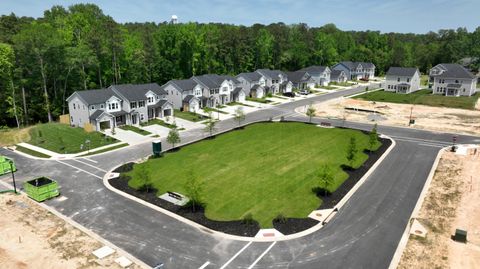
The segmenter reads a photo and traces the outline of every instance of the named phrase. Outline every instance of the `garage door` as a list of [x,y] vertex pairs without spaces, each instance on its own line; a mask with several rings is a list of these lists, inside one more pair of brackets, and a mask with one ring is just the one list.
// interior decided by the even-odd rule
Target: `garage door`
[[104,121],[100,122],[100,128],[101,130],[110,129],[110,121]]

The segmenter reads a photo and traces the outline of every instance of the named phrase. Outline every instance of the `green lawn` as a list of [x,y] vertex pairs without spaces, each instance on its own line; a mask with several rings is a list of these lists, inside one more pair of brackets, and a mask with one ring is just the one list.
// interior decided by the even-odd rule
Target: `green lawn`
[[[59,153],[76,153],[88,150],[87,149],[86,139],[90,141],[89,148],[91,149],[111,144],[119,141],[98,132],[86,133],[83,128],[71,127],[68,125],[57,123],[48,123],[46,124],[38,124],[30,129],[30,140],[25,142]],[[82,144],[85,146],[81,149]]]
[[132,131],[144,136],[152,134],[151,133],[151,132],[144,130],[135,126],[128,125],[124,125],[124,126],[119,127],[120,129],[125,130]]
[[456,97],[450,97],[439,95],[432,95],[430,90],[422,90],[409,94],[398,94],[393,92],[377,91],[364,94],[352,97],[356,99],[361,99],[370,101],[387,102],[395,103],[414,104],[433,106],[441,107],[445,107],[467,109],[474,109],[475,104],[480,96],[480,93],[476,93],[474,96],[468,97],[464,96]]
[[340,86],[347,87],[355,85],[354,83],[346,82],[339,82],[341,83],[336,82],[332,82],[328,85]]
[[16,150],[27,154],[33,156],[41,158],[49,158],[52,157],[48,155],[43,153],[32,150],[31,149],[16,145]]
[[335,90],[340,89],[338,87],[330,86],[320,86],[317,88],[331,90]]
[[[330,166],[335,177],[335,182],[329,189],[334,190],[349,176],[341,169],[341,165],[347,163],[346,150],[351,137],[356,137],[361,153],[368,145],[368,136],[358,131],[346,129],[326,129],[303,123],[260,123],[245,127],[245,129],[222,134],[211,140],[206,140],[181,148],[178,152],[166,153],[164,157],[150,160],[141,164],[136,164],[133,171],[128,174],[134,177],[129,181],[130,186],[137,188],[142,185],[142,180],[135,177],[136,171],[142,166],[147,166],[151,173],[152,182],[160,194],[170,191],[186,193],[185,184],[192,172],[204,185],[202,199],[206,206],[206,217],[215,220],[239,220],[249,213],[265,228],[272,227],[272,220],[279,214],[289,217],[305,218],[312,211],[320,206],[321,200],[312,192],[312,188],[322,186],[317,177],[320,167],[325,164]],[[367,158],[367,154],[359,153],[354,167],[360,166]]]
[[197,113],[190,112],[186,111],[175,110],[174,112],[174,116],[179,118],[194,122],[202,121],[208,119],[208,116],[204,116]]
[[268,103],[273,102],[269,100],[268,100],[265,98],[258,98],[246,97],[247,102],[248,101],[251,101],[265,104]]
[[246,104],[238,102],[231,102],[226,105],[232,106],[239,105],[249,107],[255,107],[247,104]]

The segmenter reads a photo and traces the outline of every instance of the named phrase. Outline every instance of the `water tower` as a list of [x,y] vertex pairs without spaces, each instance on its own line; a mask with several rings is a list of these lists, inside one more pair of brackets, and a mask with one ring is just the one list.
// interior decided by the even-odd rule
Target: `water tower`
[[170,23],[173,24],[177,24],[178,23],[178,19],[177,15],[173,15],[172,14]]

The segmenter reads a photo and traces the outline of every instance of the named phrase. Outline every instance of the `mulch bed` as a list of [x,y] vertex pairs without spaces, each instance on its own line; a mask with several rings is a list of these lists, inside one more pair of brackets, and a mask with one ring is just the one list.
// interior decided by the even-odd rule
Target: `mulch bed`
[[[157,197],[155,189],[147,193],[136,190],[128,186],[129,177],[123,176],[119,176],[121,177],[109,179],[110,184],[114,187],[124,192],[163,208],[193,221],[210,229],[217,231],[235,235],[252,237],[256,235],[260,228],[259,224],[255,221],[251,224],[247,224],[240,220],[236,221],[216,221],[206,218],[204,211],[201,207],[194,212],[190,208],[180,207]],[[382,144],[380,148],[374,152],[364,151],[369,157],[362,166],[357,169],[353,170],[344,167],[345,171],[349,176],[341,186],[333,193],[327,196],[318,196],[322,200],[322,204],[317,210],[333,208],[353,187],[390,146],[392,142],[388,139],[379,138]],[[274,228],[285,235],[296,233],[312,227],[320,222],[310,218],[286,218],[282,221],[276,220],[273,221]],[[117,173],[123,173],[133,170],[133,163],[126,163],[113,171]]]

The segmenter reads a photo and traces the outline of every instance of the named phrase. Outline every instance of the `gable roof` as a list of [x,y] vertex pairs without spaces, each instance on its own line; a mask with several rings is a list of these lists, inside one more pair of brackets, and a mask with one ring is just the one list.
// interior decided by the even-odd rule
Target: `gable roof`
[[100,89],[88,90],[78,91],[74,92],[71,96],[67,98],[68,102],[74,95],[78,95],[80,99],[81,99],[88,105],[104,103],[113,96],[114,96],[120,99],[120,97],[112,90],[108,88],[109,89]]
[[357,69],[360,64],[363,68],[375,68],[375,66],[373,63],[363,62],[357,62],[347,61],[343,61],[336,65],[342,64],[350,70]]
[[145,96],[148,91],[151,91],[159,95],[163,95],[168,94],[156,83],[150,83],[146,84],[128,84],[112,85],[108,88],[117,92],[128,100],[133,101],[145,100],[147,96]]
[[239,82],[237,79],[231,76],[227,75],[208,74],[204,74],[204,75],[197,76],[193,76],[192,79],[203,85],[208,88],[219,88],[224,81],[227,80],[231,80],[233,83],[238,84]]
[[346,76],[345,72],[342,70],[332,70],[331,74],[330,75],[331,80],[336,80],[341,76],[342,72],[344,76]]
[[398,76],[413,77],[414,75],[418,70],[417,68],[403,67],[390,67],[386,74],[388,76]]
[[308,66],[310,67],[303,68],[297,71],[305,71],[309,73],[310,75],[315,76],[322,74],[328,67],[324,66]]
[[260,73],[256,72],[250,72],[246,73],[241,73],[235,77],[239,78],[237,77],[242,77],[248,81],[251,82],[259,81],[262,76]]
[[103,111],[105,110],[97,110],[89,117],[91,121],[92,120],[95,120],[99,118],[102,114],[107,113]]
[[255,71],[264,76],[271,79],[273,78],[274,79],[278,78],[280,75],[284,75],[285,77],[285,73],[279,70],[261,69],[259,69]]
[[167,84],[169,83],[173,85],[175,87],[181,92],[193,90],[193,89],[198,83],[194,80],[190,78],[191,79],[174,80],[170,80]]
[[286,76],[287,76],[288,80],[294,83],[300,83],[309,81],[311,79],[311,75],[305,71],[296,71],[294,72],[285,72]]
[[440,74],[435,76],[435,77],[448,78],[458,78],[471,79],[475,79],[476,77],[464,67],[458,64],[441,63],[433,68],[438,67],[444,69],[442,70],[446,70]]

